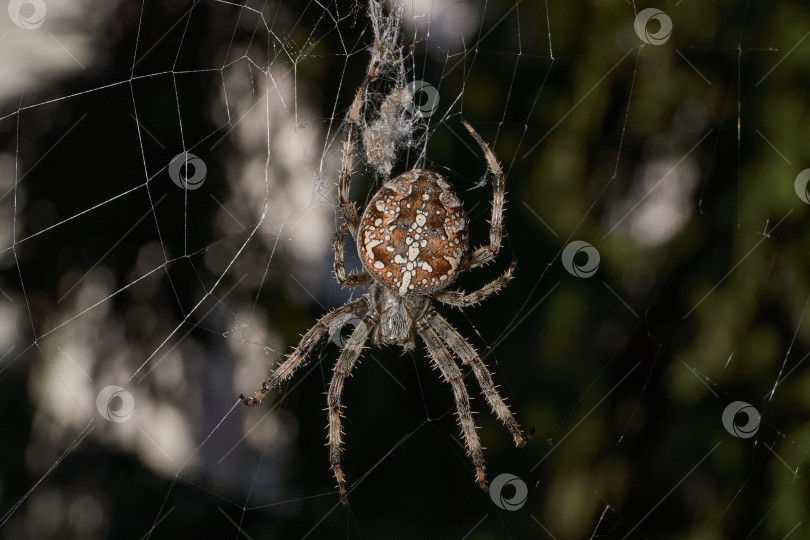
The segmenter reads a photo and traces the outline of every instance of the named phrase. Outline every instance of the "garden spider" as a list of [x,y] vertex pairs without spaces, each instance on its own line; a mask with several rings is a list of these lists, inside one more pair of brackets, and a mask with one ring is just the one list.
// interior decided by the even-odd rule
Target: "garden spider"
[[[341,398],[343,386],[369,337],[372,346],[399,345],[405,352],[414,349],[415,334],[421,336],[433,361],[453,390],[461,432],[475,468],[475,481],[484,490],[488,490],[483,453],[470,408],[470,399],[459,368],[454,362],[451,352],[472,369],[484,396],[497,417],[511,433],[517,447],[524,447],[527,441],[508,407],[494,385],[489,371],[475,350],[431,305],[431,298],[452,306],[463,307],[475,305],[507,284],[515,267],[514,261],[503,275],[471,293],[446,289],[462,271],[484,265],[494,259],[501,246],[505,178],[495,156],[488,146],[468,123],[462,122],[483,151],[494,186],[489,244],[469,251],[467,218],[461,202],[445,179],[434,171],[414,169],[385,182],[370,200],[361,218],[349,197],[354,141],[359,129],[359,113],[367,86],[374,78],[378,63],[374,63],[356,93],[347,118],[339,186],[339,202],[344,221],[334,235],[334,274],[341,287],[354,287],[370,284],[369,293],[326,314],[305,334],[297,347],[251,397],[239,396],[246,405],[256,405],[272,390],[291,377],[308,357],[319,340],[327,333],[336,332],[359,313],[366,312],[345,344],[334,368],[328,392],[328,441],[331,468],[336,479],[342,501],[346,504],[346,481],[340,462],[342,449]],[[355,237],[364,270],[346,275],[344,267],[344,237],[347,230]]]

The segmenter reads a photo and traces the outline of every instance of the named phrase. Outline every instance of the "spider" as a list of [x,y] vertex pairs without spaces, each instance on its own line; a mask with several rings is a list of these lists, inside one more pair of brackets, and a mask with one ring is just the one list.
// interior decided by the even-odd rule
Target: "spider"
[[[349,196],[354,144],[359,128],[359,115],[366,88],[374,78],[378,63],[374,63],[358,89],[348,113],[343,143],[342,165],[338,183],[339,203],[344,222],[338,227],[333,240],[335,277],[342,287],[350,288],[370,284],[367,294],[327,313],[305,334],[296,348],[251,397],[239,396],[247,406],[257,405],[271,391],[290,378],[308,357],[317,343],[325,334],[337,331],[360,313],[365,313],[344,346],[334,368],[327,395],[329,457],[342,502],[346,504],[346,479],[340,463],[342,448],[342,388],[369,337],[372,346],[400,345],[404,352],[413,350],[417,333],[421,337],[434,364],[453,390],[460,429],[475,469],[475,482],[486,492],[488,488],[482,449],[470,408],[470,400],[459,366],[453,361],[452,352],[473,371],[486,400],[501,423],[510,431],[517,447],[526,446],[527,439],[494,384],[489,371],[473,347],[432,306],[432,298],[455,307],[473,306],[504,287],[511,279],[515,265],[514,260],[504,274],[471,293],[447,289],[461,272],[484,265],[494,259],[501,247],[505,178],[494,154],[480,136],[466,121],[461,121],[483,152],[494,186],[489,244],[470,250],[468,243],[468,221],[461,202],[447,181],[437,172],[416,168],[385,182],[368,203],[361,217]],[[344,238],[347,230],[357,242],[363,271],[346,274],[344,266]]]

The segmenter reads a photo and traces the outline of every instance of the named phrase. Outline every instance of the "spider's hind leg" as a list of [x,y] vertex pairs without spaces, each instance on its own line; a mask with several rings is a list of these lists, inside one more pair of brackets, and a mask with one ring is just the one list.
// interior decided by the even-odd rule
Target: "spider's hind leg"
[[353,170],[353,159],[355,139],[360,130],[359,122],[361,109],[366,90],[369,84],[375,77],[379,62],[375,62],[371,67],[368,73],[358,89],[347,116],[343,145],[342,163],[338,181],[338,193],[340,210],[352,236],[356,239],[360,218],[357,209],[353,201],[349,198],[351,178]]
[[503,233],[502,227],[503,219],[503,209],[505,201],[505,177],[495,155],[488,145],[472,127],[465,121],[461,121],[482,149],[489,171],[492,176],[493,190],[492,211],[490,223],[490,241],[488,245],[480,246],[470,254],[466,255],[461,267],[461,271],[481,266],[493,260],[500,250]]
[[343,222],[336,231],[333,242],[334,252],[334,275],[341,287],[349,288],[367,284],[372,281],[372,277],[366,272],[353,272],[347,275],[345,274],[344,253],[344,248],[345,244],[344,237],[348,228],[347,223]]

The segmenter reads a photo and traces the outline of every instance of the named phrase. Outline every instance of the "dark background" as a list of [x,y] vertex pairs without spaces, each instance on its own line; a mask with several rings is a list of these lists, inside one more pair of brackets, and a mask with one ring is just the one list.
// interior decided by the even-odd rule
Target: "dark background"
[[[516,277],[504,291],[473,309],[439,308],[480,351],[532,442],[519,450],[485,405],[474,379],[467,378],[491,479],[508,472],[529,490],[519,510],[502,509],[477,487],[455,423],[452,392],[432,368],[423,347],[403,356],[397,348],[368,351],[344,390],[346,448],[343,465],[351,487],[349,507],[339,505],[325,447],[325,393],[339,349],[326,340],[293,380],[254,411],[234,406],[239,392],[249,393],[320,315],[350,298],[331,281],[331,236],[338,219],[334,186],[341,123],[366,69],[373,38],[364,3],[249,3],[264,15],[231,4],[123,0],[92,31],[79,19],[25,31],[7,23],[8,32],[38,32],[43,44],[49,32],[87,33],[92,60],[81,70],[22,87],[0,106],[3,193],[19,182],[0,202],[6,244],[0,247],[0,325],[7,329],[0,344],[0,536],[8,538],[144,538],[177,538],[590,538],[802,538],[810,534],[807,465],[810,454],[808,343],[808,205],[794,192],[794,179],[810,162],[807,95],[810,58],[810,8],[798,2],[666,2],[656,6],[673,20],[672,36],[662,45],[641,45],[632,20],[645,5],[619,1],[446,3],[450,13],[471,7],[475,22],[463,48],[405,32],[402,45],[415,47],[407,78],[434,82],[441,96],[440,109],[410,152],[403,152],[394,173],[409,169],[427,141],[424,165],[443,173],[458,189],[472,218],[474,243],[485,242],[491,188],[481,181],[486,164],[459,122],[466,118],[492,146],[507,173],[506,239],[496,263],[463,276],[457,286],[469,291],[500,273],[516,257]],[[240,117],[264,126],[262,71],[273,68],[295,82],[295,103],[286,102],[286,125],[271,124],[267,201],[290,189],[304,189],[329,226],[319,225],[317,265],[298,251],[310,249],[284,231],[299,219],[293,211],[261,217],[264,177],[254,174],[252,195],[236,180],[250,175],[249,160],[267,161],[267,139],[239,140]],[[302,163],[306,176],[277,165],[304,160],[279,143],[284,127],[311,131],[315,155],[327,144],[324,192],[318,192],[319,161]],[[125,423],[106,422],[94,408],[96,393],[109,383],[124,386],[135,394],[135,414]],[[165,166],[183,147],[205,159],[205,186],[186,193],[171,183]],[[596,247],[601,263],[592,278],[574,277],[563,268],[562,249],[576,239]],[[763,417],[754,437],[734,437],[722,424],[723,411],[737,400],[751,404]],[[241,104],[231,96],[232,119],[222,118],[223,90],[233,69],[254,78]],[[144,454],[145,432],[181,442],[160,465]],[[66,376],[60,350],[81,351],[89,385]],[[380,180],[358,165],[352,195],[361,205]],[[246,444],[222,458],[252,428],[269,444]],[[174,378],[142,377],[164,359]],[[234,230],[212,196],[227,203],[242,227]],[[89,270],[88,278],[68,302],[70,286]],[[369,96],[378,101],[388,88],[382,80]],[[258,362],[245,378],[246,356]],[[154,138],[135,126],[134,114]]]

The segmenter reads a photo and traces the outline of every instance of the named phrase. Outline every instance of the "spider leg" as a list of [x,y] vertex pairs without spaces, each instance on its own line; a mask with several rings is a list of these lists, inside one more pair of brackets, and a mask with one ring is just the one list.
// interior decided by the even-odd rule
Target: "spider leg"
[[512,274],[516,265],[516,261],[514,259],[506,272],[494,280],[486,284],[481,288],[470,293],[454,290],[442,290],[432,296],[443,303],[457,307],[467,307],[476,304],[480,302],[489,296],[500,291],[512,278]]
[[319,319],[315,325],[305,334],[298,345],[288,357],[271,375],[250,398],[240,394],[241,401],[246,405],[251,406],[259,404],[265,396],[283,381],[292,376],[294,372],[306,359],[320,339],[328,332],[339,328],[351,319],[353,315],[368,308],[367,298],[363,297],[346,304],[329,312]]
[[503,212],[505,189],[505,177],[496,157],[488,145],[472,127],[465,121],[461,121],[482,149],[486,160],[489,172],[493,175],[493,192],[492,211],[490,223],[490,243],[475,249],[462,263],[462,271],[468,269],[481,266],[493,260],[501,248]]
[[475,468],[475,482],[485,491],[489,488],[485,474],[485,463],[482,449],[470,408],[470,399],[462,378],[461,372],[443,343],[434,330],[427,325],[422,324],[419,329],[419,333],[425,342],[427,349],[435,364],[441,371],[444,379],[452,386],[457,410],[457,416],[468,451]]
[[363,98],[368,85],[374,78],[379,62],[375,62],[359,87],[356,93],[347,117],[343,145],[342,165],[338,183],[338,192],[340,209],[351,235],[356,238],[360,219],[354,202],[350,200],[349,196],[352,171],[354,143],[360,127],[358,121]]
[[347,225],[344,221],[338,228],[334,237],[334,272],[336,279],[341,286],[345,288],[355,287],[369,283],[373,278],[366,272],[349,273],[348,277],[345,273],[344,260],[344,237],[347,230]]
[[361,353],[365,342],[368,337],[370,328],[366,321],[368,316],[356,326],[340,355],[333,369],[333,373],[328,392],[328,442],[330,458],[330,464],[337,482],[342,503],[347,504],[346,493],[346,479],[340,464],[342,449],[342,430],[341,413],[342,409],[341,396],[345,379],[350,375],[351,370]]
[[483,394],[496,416],[511,433],[517,447],[526,447],[527,441],[520,427],[516,421],[508,406],[500,395],[492,380],[490,372],[475,350],[457,330],[445,319],[435,311],[428,319],[428,324],[455,353],[465,365],[470,366],[481,388]]

